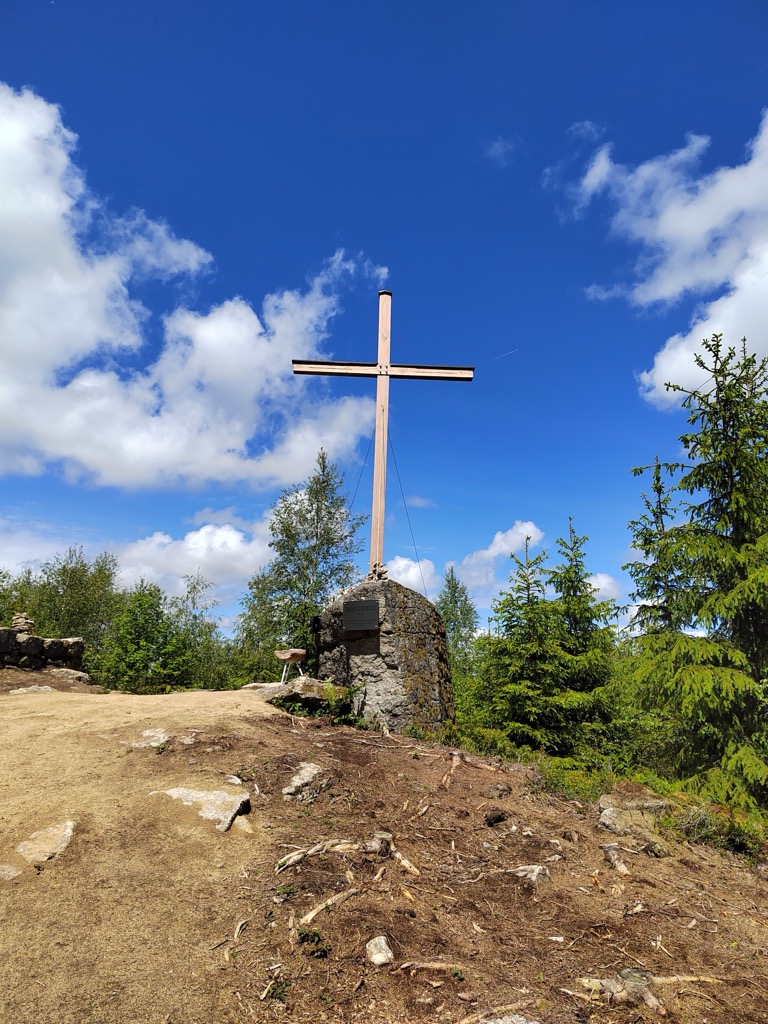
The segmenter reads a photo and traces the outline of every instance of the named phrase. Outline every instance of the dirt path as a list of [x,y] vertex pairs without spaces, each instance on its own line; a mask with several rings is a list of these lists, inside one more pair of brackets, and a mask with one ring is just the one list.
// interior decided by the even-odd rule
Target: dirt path
[[[243,1024],[253,1021],[299,1024],[476,1024],[494,1019],[545,1024],[634,1024],[659,1020],[660,1013],[643,1003],[612,1003],[585,990],[578,978],[612,978],[627,967],[672,979],[656,991],[673,1022],[690,1024],[766,1024],[768,1020],[768,888],[762,867],[663,835],[670,856],[650,858],[630,835],[619,840],[628,875],[608,864],[603,846],[613,838],[599,826],[597,808],[539,793],[531,769],[458,756],[402,737],[386,737],[276,713],[252,691],[140,697],[89,691],[9,693],[15,676],[0,673],[0,864],[21,872],[0,882],[0,1024]],[[183,803],[154,792],[179,787],[249,793],[251,810],[224,833]],[[15,849],[34,832],[67,820],[76,822],[70,846],[37,868],[21,860]],[[284,801],[282,791],[301,762],[314,761],[332,774],[332,785],[311,804]],[[366,942],[385,935],[395,956],[392,965],[374,968],[366,959]],[[381,831],[391,834],[409,866],[363,845]],[[285,854],[314,848],[312,853],[278,875],[274,867]],[[524,865],[541,865],[542,875],[533,884],[514,872]],[[339,901],[303,926],[300,919],[333,897]],[[317,846],[333,839],[350,841],[340,851]]]
[[[157,697],[80,693],[33,693],[0,699],[0,861],[24,868],[20,876],[0,887],[3,1021],[25,1024],[136,1021],[212,1021],[220,1019],[219,964],[210,958],[209,943],[232,930],[236,910],[231,902],[244,864],[259,856],[261,835],[233,828],[224,835],[178,802],[150,792],[182,786],[237,791],[223,783],[217,760],[234,730],[243,743],[256,734],[256,724],[273,711],[250,691],[231,693],[188,693]],[[14,847],[32,833],[70,818],[76,824],[70,849],[38,870],[22,862]],[[145,729],[193,739],[182,758],[164,758],[152,747],[132,748],[129,743],[146,742]]]

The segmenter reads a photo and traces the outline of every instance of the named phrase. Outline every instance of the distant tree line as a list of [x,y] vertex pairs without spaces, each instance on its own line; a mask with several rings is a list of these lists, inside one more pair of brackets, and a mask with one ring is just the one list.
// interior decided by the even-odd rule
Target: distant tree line
[[[768,815],[768,365],[742,346],[730,349],[718,334],[704,342],[697,362],[705,382],[692,390],[668,384],[681,397],[690,428],[680,437],[681,462],[654,461],[633,471],[649,480],[640,515],[629,524],[635,558],[625,567],[633,581],[632,606],[623,610],[596,594],[586,562],[586,540],[569,520],[552,564],[546,552],[513,554],[510,581],[494,603],[494,632],[478,630],[478,613],[465,586],[449,566],[436,602],[446,627],[458,719],[438,739],[513,758],[545,757],[561,771],[589,779],[591,772],[631,777],[660,789],[678,787],[745,815]],[[89,562],[78,548],[15,576],[0,568],[0,622],[9,622],[14,611],[27,611],[45,636],[82,635],[86,641],[86,668],[98,683],[130,691],[158,692],[181,687],[229,688],[256,679],[275,679],[275,648],[300,645],[313,658],[312,616],[360,576],[356,567],[363,517],[353,515],[340,473],[322,450],[307,482],[283,492],[274,505],[270,524],[273,559],[250,580],[233,638],[222,634],[210,595],[211,584],[198,574],[186,578],[182,597],[168,597],[157,585],[142,580],[130,589],[117,586],[118,562],[106,552]]]
[[250,580],[232,638],[222,631],[211,595],[212,584],[199,573],[184,577],[185,589],[181,596],[168,596],[159,585],[142,579],[131,588],[118,585],[119,566],[115,556],[104,552],[90,561],[77,546],[33,569],[27,568],[15,575],[0,567],[0,625],[10,625],[14,612],[24,611],[35,621],[37,634],[51,637],[82,636],[85,641],[84,668],[99,685],[146,694],[198,688],[228,689],[253,681],[273,681],[279,668],[274,651],[289,646],[305,648],[310,666],[315,658],[311,619],[336,595],[360,577],[355,561],[362,543],[357,534],[366,517],[352,514],[340,471],[321,449],[313,472],[304,484],[284,490],[273,507],[270,523],[272,560]]
[[117,584],[119,565],[114,556],[105,552],[88,561],[81,548],[71,547],[65,554],[46,561],[36,571],[28,568],[15,576],[0,568],[0,624],[10,624],[15,611],[25,611],[34,621],[38,635],[58,637],[82,636],[85,641],[84,668],[96,682],[110,688],[154,694],[180,688],[228,688],[236,685],[237,671],[231,642],[221,633],[208,595],[212,585],[199,574],[185,577],[185,594],[170,598],[158,585],[142,580],[127,589]]

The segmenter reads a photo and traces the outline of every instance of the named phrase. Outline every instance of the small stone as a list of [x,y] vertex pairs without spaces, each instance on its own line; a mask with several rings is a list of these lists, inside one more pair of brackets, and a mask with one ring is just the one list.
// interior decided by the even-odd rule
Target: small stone
[[532,865],[522,865],[513,869],[508,872],[532,884],[537,884],[541,881],[547,881],[550,877],[550,873],[548,868],[544,865],[538,864]]
[[40,864],[60,854],[67,848],[74,834],[75,822],[70,820],[33,833],[30,838],[17,846],[16,851],[31,864]]
[[21,869],[17,868],[14,866],[6,864],[0,864],[0,881],[10,881],[21,873]]
[[54,688],[46,685],[40,685],[37,684],[26,687],[17,688],[9,691],[10,694],[23,694],[33,692],[54,692]]
[[320,765],[308,762],[301,762],[297,773],[292,777],[289,783],[282,791],[285,800],[295,799],[304,803],[312,803],[322,791],[330,787],[334,781],[331,773]]
[[366,955],[369,962],[376,966],[382,966],[393,962],[394,955],[386,937],[382,935],[372,938],[366,945]]
[[156,748],[161,746],[169,741],[171,737],[164,730],[157,728],[142,731],[142,740],[137,741],[130,744],[131,748],[147,748],[151,747]]

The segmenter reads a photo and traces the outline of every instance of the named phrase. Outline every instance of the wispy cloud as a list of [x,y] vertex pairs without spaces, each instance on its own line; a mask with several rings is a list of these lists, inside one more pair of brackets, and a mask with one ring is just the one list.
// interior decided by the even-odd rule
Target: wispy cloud
[[632,167],[616,162],[610,144],[600,146],[573,190],[575,209],[584,211],[596,195],[606,196],[613,206],[610,233],[639,247],[631,279],[617,287],[592,286],[588,293],[595,298],[622,296],[641,308],[693,296],[699,302],[686,329],[667,339],[655,358],[653,367],[639,377],[645,397],[659,406],[675,403],[677,397],[664,389],[667,380],[692,388],[702,381],[693,359],[703,337],[722,332],[728,343],[735,344],[746,335],[751,349],[768,356],[768,140],[768,110],[741,163],[707,172],[700,169],[710,141],[706,136],[689,134],[683,147]]
[[578,121],[571,124],[567,130],[567,135],[574,139],[582,140],[593,143],[601,138],[605,133],[605,127],[591,120],[586,120]]
[[484,156],[491,162],[500,167],[506,168],[512,166],[517,160],[520,154],[522,147],[520,140],[516,138],[505,137],[500,135],[493,140],[486,144],[484,148]]
[[[258,311],[238,296],[202,312],[179,304],[158,324],[135,297],[136,281],[191,281],[211,266],[212,256],[192,241],[175,237],[169,226],[138,211],[116,216],[89,188],[74,159],[76,137],[63,125],[59,109],[30,91],[17,92],[0,83],[0,326],[4,363],[0,384],[0,473],[40,474],[55,467],[69,479],[127,488],[188,486],[210,481],[247,483],[255,487],[291,484],[307,475],[321,445],[339,460],[350,455],[372,426],[373,402],[365,397],[313,403],[307,396],[307,383],[291,374],[291,358],[322,357],[330,322],[339,310],[338,293],[356,274],[382,284],[387,270],[337,251],[302,289],[268,293]],[[160,337],[160,353],[149,344],[152,335]]]

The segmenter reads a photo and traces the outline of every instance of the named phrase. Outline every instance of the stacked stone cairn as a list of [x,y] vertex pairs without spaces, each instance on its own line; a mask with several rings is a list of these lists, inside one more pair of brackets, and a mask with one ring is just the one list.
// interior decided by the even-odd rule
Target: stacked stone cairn
[[11,627],[0,627],[0,667],[9,666],[38,670],[49,666],[81,670],[84,650],[84,641],[82,637],[57,639],[40,637],[35,634],[35,622],[24,613],[16,613],[13,618]]

